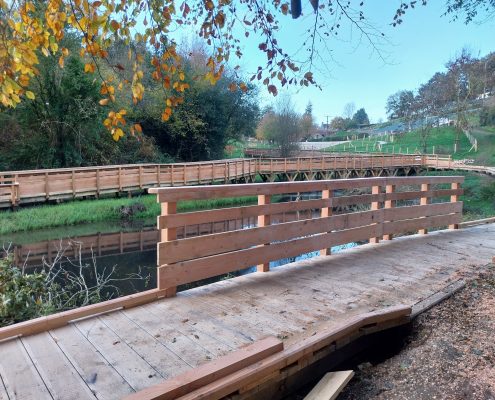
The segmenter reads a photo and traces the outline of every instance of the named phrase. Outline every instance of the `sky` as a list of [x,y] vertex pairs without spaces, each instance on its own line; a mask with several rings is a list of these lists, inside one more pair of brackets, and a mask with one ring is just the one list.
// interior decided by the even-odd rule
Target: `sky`
[[[463,47],[469,48],[475,56],[483,56],[495,50],[495,18],[481,23],[464,24],[463,20],[452,21],[449,16],[441,17],[446,3],[442,0],[431,0],[426,7],[420,6],[407,12],[401,25],[395,28],[390,25],[398,2],[378,0],[367,0],[365,4],[364,12],[372,24],[385,33],[388,42],[380,45],[381,58],[366,42],[359,42],[359,35],[345,26],[339,33],[340,40],[329,39],[325,44],[331,51],[330,55],[325,55],[326,61],[320,61],[315,68],[314,75],[323,90],[312,87],[300,89],[281,90],[280,93],[289,92],[298,112],[303,112],[309,100],[313,106],[313,114],[318,124],[343,114],[345,103],[354,102],[357,108],[364,107],[373,123],[381,119],[386,120],[385,104],[389,95],[403,89],[414,90],[427,81],[436,72],[445,70],[445,63],[457,55]],[[302,44],[304,27],[312,22],[310,10],[307,5],[304,9],[306,16],[296,20],[282,18],[281,31],[277,38],[283,49],[295,50],[294,43]],[[264,63],[264,54],[257,49],[257,41],[253,40],[245,42],[243,59],[241,63],[242,70],[249,73],[255,71],[257,66]],[[274,101],[273,97],[266,92],[266,88],[259,88],[263,106]]]

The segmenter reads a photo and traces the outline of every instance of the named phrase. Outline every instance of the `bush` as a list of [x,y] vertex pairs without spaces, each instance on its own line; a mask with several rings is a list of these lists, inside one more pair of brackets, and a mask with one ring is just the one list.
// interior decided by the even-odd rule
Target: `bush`
[[[150,276],[142,276],[140,268],[137,273],[128,274],[122,278],[115,278],[115,266],[108,271],[99,271],[94,260],[92,264],[83,264],[79,258],[73,262],[64,256],[65,249],[60,249],[57,254],[53,263],[49,264],[45,262],[41,271],[27,273],[14,265],[9,255],[0,258],[0,327],[58,312],[93,304],[120,296],[120,290],[115,284],[119,281],[144,281],[144,287],[148,285]],[[63,263],[69,261],[69,268],[64,268]]]
[[47,275],[45,272],[26,274],[20,269],[14,266],[11,259],[7,257],[0,260],[0,326],[7,325],[37,317],[47,314],[54,311],[50,300],[52,288],[46,285]]

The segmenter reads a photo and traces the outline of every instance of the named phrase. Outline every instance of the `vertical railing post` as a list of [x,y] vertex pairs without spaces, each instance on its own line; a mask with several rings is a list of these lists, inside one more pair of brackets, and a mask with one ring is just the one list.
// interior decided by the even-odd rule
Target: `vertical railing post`
[[[426,196],[428,195],[423,195],[420,199],[420,205],[426,205],[430,203],[430,197]],[[430,184],[422,184],[421,187],[421,192],[428,192],[430,189]],[[421,234],[427,234],[428,232],[429,231],[425,228],[421,229],[419,229],[418,233]],[[428,218],[425,218],[425,222],[427,219]]]
[[[379,209],[380,207],[380,202],[378,201],[372,201],[371,204],[371,210],[374,211]],[[381,187],[379,186],[372,186],[372,195],[379,195],[381,191]],[[370,238],[369,242],[373,244],[379,243],[380,237],[376,236]]]
[[[451,188],[452,190],[456,190],[460,188],[460,184],[456,182],[452,183],[451,184]],[[455,194],[450,196],[450,202],[457,202],[458,200],[458,196],[459,195]],[[450,224],[449,227],[449,229],[457,229],[459,228],[458,224]]]
[[121,172],[121,168],[119,165],[118,170],[118,180],[119,190],[119,194],[122,190],[122,179]]
[[[166,297],[170,297],[175,296],[176,292],[176,286],[167,286],[166,282],[163,282],[160,275],[160,247],[158,243],[157,260],[157,288],[160,290],[166,290],[165,295]],[[165,242],[175,240],[177,239],[177,228],[169,228],[161,226],[160,221],[158,221],[158,226],[160,230],[160,242]],[[161,215],[165,216],[177,213],[177,202],[161,202]],[[158,201],[160,201],[160,195],[158,195]]]
[[49,198],[49,177],[48,172],[45,172],[45,197],[47,201]]
[[71,183],[72,195],[74,199],[75,197],[76,192],[75,189],[75,172],[73,169],[71,172]]
[[[271,221],[270,220],[270,215],[266,215],[262,214],[258,216],[257,226],[260,227],[264,227],[270,225]],[[265,205],[270,204],[271,200],[271,196],[269,195],[258,195],[258,205]],[[268,272],[269,270],[269,262],[261,264],[260,263],[257,267],[257,271],[260,272]],[[261,245],[261,246],[265,246],[269,244],[263,244],[265,245]]]
[[[384,203],[384,208],[387,209],[393,208],[395,205],[395,201],[390,199],[386,199]],[[395,192],[395,186],[393,185],[386,185],[386,192],[385,190],[386,195],[391,194]],[[390,234],[387,234],[383,235],[383,240],[392,240],[392,235]]]
[[[322,207],[321,209],[320,216],[321,218],[325,218],[331,216],[333,211],[331,206],[329,207]],[[332,191],[328,189],[323,189],[322,192],[321,198],[324,199],[331,199],[333,196],[333,191]],[[329,248],[321,249],[320,252],[320,256],[329,255],[331,254],[331,247]]]
[[97,168],[96,171],[96,197],[99,198],[100,190],[100,183],[99,168]]

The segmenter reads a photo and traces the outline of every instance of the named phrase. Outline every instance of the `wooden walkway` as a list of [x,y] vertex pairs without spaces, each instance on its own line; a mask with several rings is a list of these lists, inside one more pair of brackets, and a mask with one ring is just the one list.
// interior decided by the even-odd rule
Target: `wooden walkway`
[[290,181],[301,180],[362,177],[371,176],[413,175],[430,161],[420,156],[408,155],[357,155],[340,155],[270,159],[233,159],[199,162],[167,164],[145,164],[90,167],[0,172],[0,207],[12,207],[21,204],[88,197],[120,193],[130,193],[157,186],[168,187],[222,183],[239,183],[252,182],[259,175],[265,181],[286,180]]
[[327,257],[320,257],[279,267],[265,273],[254,273],[179,293],[176,297],[164,299],[142,306],[91,317],[47,332],[0,342],[0,399],[118,399],[215,359],[244,345],[268,336],[276,336],[284,340],[286,346],[294,345],[318,332],[337,326],[353,315],[399,304],[414,305],[463,276],[466,270],[487,264],[495,253],[495,223],[461,230],[439,231],[430,234],[404,237],[378,244],[367,244]]

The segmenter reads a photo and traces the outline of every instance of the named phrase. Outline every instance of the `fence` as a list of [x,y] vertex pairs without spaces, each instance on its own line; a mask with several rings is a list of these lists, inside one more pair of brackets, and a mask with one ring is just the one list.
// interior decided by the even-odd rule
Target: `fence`
[[[460,186],[464,177],[388,177],[384,178],[371,178],[277,183],[170,188],[152,188],[148,192],[157,194],[162,210],[158,220],[160,239],[158,246],[158,290],[173,296],[178,285],[184,284],[244,269],[257,265],[258,271],[269,271],[269,262],[318,250],[322,254],[329,254],[331,247],[348,243],[367,240],[376,244],[381,238],[388,240],[394,235],[417,231],[424,234],[429,228],[448,226],[455,229],[461,220],[462,202],[457,201],[462,192]],[[186,200],[245,196],[258,196],[258,205],[200,211],[177,214],[177,202]],[[193,224],[239,219],[254,217],[258,222],[239,230],[225,231],[197,237],[177,239],[177,228]],[[298,213],[304,210],[311,210],[315,215],[310,218],[271,224],[273,216],[288,213]],[[304,200],[302,193],[318,192],[320,199]],[[284,196],[282,202],[272,202],[275,196]],[[337,208],[344,209],[342,213],[336,215]],[[343,191],[359,194],[342,195]],[[295,192],[298,196],[286,196]],[[447,183],[451,188],[442,188]],[[433,205],[431,201],[442,201]]]
[[363,171],[409,167],[429,167],[443,169],[468,169],[476,170],[476,166],[462,168],[449,157],[429,155],[377,154],[355,154],[330,155],[309,157],[238,159],[188,163],[168,164],[148,164],[96,167],[0,172],[0,207],[7,207],[25,203],[74,198],[135,191],[158,186],[183,186],[231,182],[243,179],[247,181],[252,180],[258,174],[272,174],[342,170],[359,170]]
[[0,206],[8,206],[22,203],[37,202],[56,199],[74,198],[88,196],[98,196],[102,194],[125,192],[144,189],[155,186],[174,186],[200,184],[211,184],[219,181],[224,182],[256,174],[256,160],[240,159],[206,162],[167,164],[149,164],[75,168],[0,172]]
[[463,131],[469,141],[472,146],[470,150],[469,151],[475,150],[473,151],[478,151],[478,142],[476,138],[468,131],[470,130],[463,129]]

